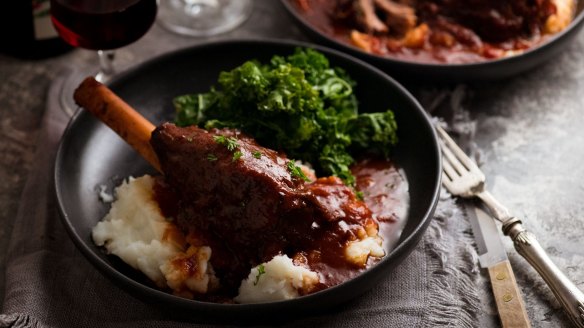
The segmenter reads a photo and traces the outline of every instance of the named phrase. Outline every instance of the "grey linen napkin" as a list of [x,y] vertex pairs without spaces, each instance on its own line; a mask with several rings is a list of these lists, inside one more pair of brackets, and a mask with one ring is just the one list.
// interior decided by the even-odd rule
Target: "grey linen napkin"
[[[61,223],[53,196],[53,165],[58,143],[68,119],[57,104],[59,81],[55,81],[51,90],[35,157],[35,163],[23,193],[9,248],[6,277],[6,292],[0,320],[0,327],[205,327],[211,325],[180,321],[170,314],[131,296],[100,274],[74,246]],[[434,219],[422,240],[409,257],[380,284],[364,295],[325,314],[297,319],[286,324],[292,326],[381,327],[472,327],[477,325],[480,286],[473,243],[467,220],[449,195],[443,192]]]

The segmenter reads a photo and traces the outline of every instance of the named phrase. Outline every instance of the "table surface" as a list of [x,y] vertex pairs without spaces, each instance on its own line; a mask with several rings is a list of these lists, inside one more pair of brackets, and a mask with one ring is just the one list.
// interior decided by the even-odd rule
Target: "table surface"
[[[442,106],[454,114],[456,126],[466,128],[472,133],[473,147],[488,178],[488,188],[510,208],[538,238],[553,260],[580,288],[584,289],[584,250],[582,246],[584,230],[584,167],[584,122],[582,114],[584,86],[584,37],[581,33],[575,41],[557,58],[529,73],[503,81],[473,85],[422,87],[408,86],[423,104],[430,104],[438,97],[446,96]],[[19,198],[31,167],[37,140],[41,119],[44,112],[47,92],[52,80],[67,67],[85,67],[98,64],[94,52],[79,49],[57,57],[36,61],[26,61],[0,55],[0,180],[0,295],[1,300],[4,293],[4,272],[7,246],[19,203]],[[533,327],[548,327],[569,326],[559,304],[534,270],[513,251],[510,241],[505,240],[506,246],[525,299]],[[262,37],[307,40],[276,0],[256,0],[252,17],[236,30],[210,39],[230,39]],[[145,37],[117,53],[117,64],[120,69],[128,68],[156,55],[210,40],[179,36],[165,30],[156,24]],[[486,272],[482,272],[484,289],[481,311],[477,327],[498,327],[495,306],[488,285]]]

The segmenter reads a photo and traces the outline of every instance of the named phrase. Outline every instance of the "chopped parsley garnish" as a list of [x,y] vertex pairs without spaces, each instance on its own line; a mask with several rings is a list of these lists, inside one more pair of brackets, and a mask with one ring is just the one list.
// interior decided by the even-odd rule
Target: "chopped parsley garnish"
[[256,159],[260,159],[262,155],[262,153],[258,151],[255,151],[253,154],[253,155]]
[[216,143],[220,145],[224,145],[227,149],[228,151],[233,152],[232,162],[233,161],[234,162],[238,160],[242,157],[243,153],[240,151],[236,151],[236,149],[240,147],[240,146],[237,139],[233,137],[226,137],[222,135],[217,135],[213,136],[213,138]]
[[232,161],[234,162],[238,160],[242,157],[243,153],[241,151],[237,151],[233,153],[233,156]]
[[227,137],[220,135],[215,135],[217,136],[213,136],[214,141],[219,144],[222,145],[226,146],[227,149],[232,152],[237,148],[239,147],[239,144],[237,139],[233,137]]
[[[372,152],[387,158],[397,139],[397,127],[392,110],[373,113],[358,113],[358,104],[354,89],[356,84],[343,69],[330,66],[329,60],[317,50],[299,48],[290,56],[275,56],[268,62],[248,61],[230,71],[221,72],[216,86],[206,93],[184,95],[173,99],[177,113],[176,122],[179,126],[196,125],[205,129],[218,128],[236,128],[252,136],[263,146],[284,152],[289,156],[312,164],[319,175],[336,175],[353,187],[356,180],[348,167],[355,162],[354,156]],[[222,142],[233,152],[238,145],[224,137],[217,142]]]
[[361,191],[355,191],[356,198],[359,200],[363,201],[364,199],[364,193]]
[[309,182],[310,180],[304,173],[300,167],[295,165],[295,162],[291,160],[287,163],[287,167],[292,176],[294,177],[303,179],[305,181]]
[[258,284],[260,278],[264,273],[265,275],[265,269],[263,264],[260,264],[258,267],[258,273],[255,278],[254,285],[254,286]]
[[213,154],[208,154],[207,156],[207,160],[210,161],[216,161],[218,158]]

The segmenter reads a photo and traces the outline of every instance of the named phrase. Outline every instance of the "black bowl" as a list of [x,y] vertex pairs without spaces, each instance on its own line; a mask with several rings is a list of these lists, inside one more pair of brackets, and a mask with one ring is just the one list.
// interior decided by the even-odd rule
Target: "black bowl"
[[545,42],[518,55],[499,59],[476,63],[460,64],[423,63],[392,58],[388,56],[379,56],[365,52],[354,46],[336,39],[312,26],[298,11],[290,0],[280,0],[292,18],[310,38],[316,42],[342,51],[366,61],[376,66],[400,81],[409,83],[413,82],[420,83],[445,83],[491,81],[510,77],[535,68],[559,54],[573,40],[584,24],[584,1],[578,1],[575,18],[567,28],[551,37]]
[[326,309],[362,294],[380,281],[408,255],[418,243],[431,219],[437,202],[441,177],[440,153],[434,130],[426,114],[415,99],[393,79],[369,65],[342,53],[321,47],[294,42],[250,40],[210,43],[168,54],[149,61],[114,79],[109,85],[118,95],[155,124],[171,119],[174,112],[171,101],[175,96],[187,93],[207,91],[216,81],[220,71],[229,70],[250,59],[268,60],[275,54],[291,54],[296,47],[310,47],[319,50],[329,58],[332,65],[344,68],[359,84],[356,90],[362,108],[374,111],[393,110],[399,126],[399,143],[394,153],[393,160],[404,169],[410,186],[411,205],[407,224],[397,247],[378,264],[358,277],[335,287],[293,300],[261,304],[216,304],[190,300],[174,296],[154,288],[138,274],[115,257],[107,255],[91,241],[91,230],[106,213],[109,206],[99,201],[97,191],[102,184],[111,188],[127,176],[135,176],[154,172],[147,163],[115,134],[86,111],[78,111],[64,133],[57,155],[55,171],[56,196],[64,224],[74,242],[89,261],[117,284],[143,300],[156,303],[201,318],[266,320],[287,315],[297,315]]

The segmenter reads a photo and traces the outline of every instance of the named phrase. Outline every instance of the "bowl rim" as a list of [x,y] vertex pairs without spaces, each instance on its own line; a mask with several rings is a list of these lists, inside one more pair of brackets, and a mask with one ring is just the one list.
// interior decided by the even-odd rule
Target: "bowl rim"
[[[344,51],[356,56],[362,56],[367,60],[372,62],[377,61],[385,62],[389,64],[402,65],[408,66],[412,68],[437,69],[451,68],[454,69],[474,69],[487,68],[493,65],[511,63],[521,60],[525,57],[531,57],[542,51],[558,40],[566,38],[570,34],[574,32],[578,26],[582,25],[584,18],[584,9],[580,9],[568,26],[561,31],[552,35],[543,42],[520,53],[516,55],[478,62],[462,63],[443,63],[421,62],[399,59],[388,56],[381,56],[365,52],[356,47],[338,40],[317,29],[305,19],[291,3],[294,0],[280,0],[281,4],[285,7],[287,12],[291,15],[306,28],[320,37],[327,40]],[[581,0],[574,0],[577,11]]]
[[434,187],[431,191],[431,204],[424,212],[420,221],[405,239],[401,240],[392,251],[383,258],[379,263],[353,278],[342,283],[317,292],[292,299],[280,301],[262,303],[236,304],[214,303],[182,298],[139,282],[119,271],[115,266],[98,256],[77,231],[74,226],[69,215],[65,210],[66,202],[63,198],[63,192],[59,183],[64,172],[60,169],[63,165],[66,140],[72,138],[72,129],[83,117],[91,114],[79,108],[70,120],[61,138],[57,152],[53,173],[54,183],[53,188],[60,218],[66,230],[74,243],[84,256],[105,275],[124,287],[138,293],[148,293],[157,298],[157,301],[170,302],[177,306],[184,308],[195,308],[202,311],[234,311],[233,313],[240,313],[261,307],[274,310],[307,302],[317,302],[323,295],[338,292],[341,286],[368,278],[367,273],[382,270],[384,266],[391,263],[391,259],[399,256],[404,252],[409,253],[421,238],[433,217],[434,212],[438,203],[441,186],[442,155],[439,147],[437,135],[429,116],[414,96],[402,85],[386,73],[364,61],[335,49],[302,41],[267,38],[244,38],[242,39],[225,39],[205,42],[168,52],[149,59],[115,76],[107,85],[113,88],[145,67],[191,52],[204,51],[214,47],[231,46],[269,45],[293,48],[299,47],[312,48],[328,55],[331,54],[356,64],[387,80],[392,84],[396,92],[400,93],[416,108],[418,116],[431,134],[430,146],[436,154],[436,163],[431,169],[435,173]]

